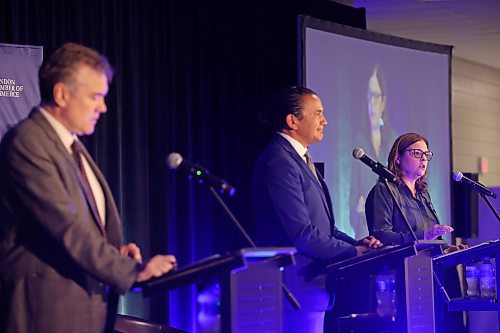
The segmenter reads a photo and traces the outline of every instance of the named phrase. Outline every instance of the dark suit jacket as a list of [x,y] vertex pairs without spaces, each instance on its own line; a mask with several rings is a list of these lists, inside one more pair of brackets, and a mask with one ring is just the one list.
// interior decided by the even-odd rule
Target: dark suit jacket
[[[409,231],[405,220],[407,220],[417,239],[424,239],[424,232],[439,222],[438,216],[435,210],[428,192],[417,193],[417,200],[414,199],[409,189],[406,185],[398,185],[388,182],[386,187],[385,182],[379,181],[371,190],[367,198],[366,205],[366,215],[368,227],[371,234],[387,245],[398,245],[413,242],[413,238]],[[393,199],[387,187],[388,185],[395,196],[396,203]],[[420,211],[424,208],[425,214]],[[419,201],[423,207],[418,206]]]
[[259,241],[262,245],[285,246],[296,246],[300,253],[315,259],[338,259],[356,256],[355,240],[336,228],[334,219],[331,199],[327,187],[323,180],[319,182],[305,163],[286,139],[276,134],[260,156],[255,167],[252,182],[254,208],[256,215],[256,227]]
[[356,256],[355,240],[339,230],[335,227],[331,198],[323,179],[319,182],[303,160],[287,140],[277,133],[261,154],[256,164],[252,180],[252,190],[254,209],[256,216],[256,228],[259,245],[270,246],[295,246],[298,250],[297,265],[288,267],[284,273],[284,281],[302,306],[301,311],[292,310],[286,300],[284,304],[284,331],[297,333],[308,332],[314,327],[322,326],[324,311],[328,308],[330,296],[326,289],[326,278],[324,274],[316,275],[318,264],[322,266],[325,260],[333,261]]
[[93,160],[86,151],[84,153],[103,189],[106,203],[106,229],[107,239],[104,238],[91,211],[78,179],[78,170],[72,158],[53,129],[38,109],[34,109],[30,116],[7,133],[0,146],[0,332],[102,332],[105,325],[113,325],[110,321],[116,310],[117,293],[124,293],[132,286],[139,268],[135,261],[120,254],[118,248],[121,243],[121,222],[109,186]]

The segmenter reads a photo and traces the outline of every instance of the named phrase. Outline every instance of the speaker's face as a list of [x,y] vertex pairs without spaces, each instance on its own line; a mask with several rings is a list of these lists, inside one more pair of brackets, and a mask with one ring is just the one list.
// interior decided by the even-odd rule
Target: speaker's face
[[431,156],[426,143],[422,140],[411,145],[400,155],[398,159],[400,168],[402,172],[405,179],[410,181],[414,181],[424,176],[427,169],[429,156]]
[[381,120],[383,116],[386,106],[386,99],[384,93],[377,77],[376,72],[373,73],[369,80],[368,85],[367,99],[368,101],[368,112],[372,129],[377,128],[381,126]]

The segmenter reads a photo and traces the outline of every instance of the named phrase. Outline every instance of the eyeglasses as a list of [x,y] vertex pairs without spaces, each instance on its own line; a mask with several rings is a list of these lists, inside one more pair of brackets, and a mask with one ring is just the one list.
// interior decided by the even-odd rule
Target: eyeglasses
[[380,102],[382,98],[382,94],[377,92],[368,92],[367,97],[368,101]]
[[408,149],[404,151],[408,151],[410,156],[414,157],[415,158],[420,159],[425,155],[427,161],[431,161],[433,156],[433,152],[429,151],[424,152],[423,150],[419,149]]

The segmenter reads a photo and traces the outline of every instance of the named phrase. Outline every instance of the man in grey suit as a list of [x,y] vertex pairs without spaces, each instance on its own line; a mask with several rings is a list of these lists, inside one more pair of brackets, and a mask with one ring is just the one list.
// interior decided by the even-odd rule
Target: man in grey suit
[[29,116],[6,134],[0,146],[0,332],[111,332],[119,293],[124,293],[136,282],[166,273],[175,266],[175,257],[168,255],[157,255],[143,265],[139,248],[134,243],[122,245],[120,219],[112,194],[104,176],[76,136],[92,134],[100,115],[108,110],[104,101],[112,75],[112,70],[106,58],[92,49],[73,43],[67,43],[54,52],[43,65],[39,73],[39,79],[42,102],[40,107],[34,109]]

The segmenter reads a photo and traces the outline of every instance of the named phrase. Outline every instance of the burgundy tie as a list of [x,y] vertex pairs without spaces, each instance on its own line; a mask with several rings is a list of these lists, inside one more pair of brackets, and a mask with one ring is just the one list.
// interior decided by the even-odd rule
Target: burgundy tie
[[82,158],[83,152],[83,148],[81,144],[78,140],[75,140],[71,147],[73,152],[73,156],[76,163],[78,167],[81,179],[81,183],[84,188],[85,194],[90,207],[98,223],[97,223],[102,232],[104,236],[106,236],[106,232],[98,211],[96,202],[84,167]]

